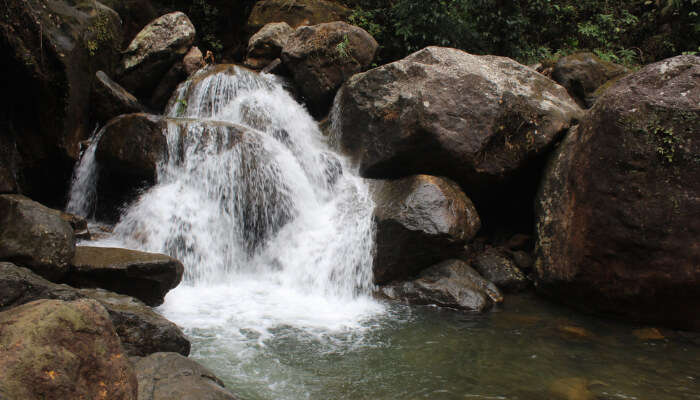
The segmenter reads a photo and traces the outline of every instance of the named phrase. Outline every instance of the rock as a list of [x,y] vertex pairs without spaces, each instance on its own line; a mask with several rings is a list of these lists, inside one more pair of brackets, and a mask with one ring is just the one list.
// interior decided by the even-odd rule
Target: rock
[[296,84],[305,98],[311,112],[318,117],[327,114],[336,92],[349,77],[367,68],[373,60],[378,44],[371,35],[361,28],[342,22],[332,22],[311,26],[299,27],[288,40],[282,51],[282,60],[286,68],[290,70]]
[[531,255],[526,252],[521,250],[511,252],[511,256],[513,261],[518,268],[522,270],[527,271],[533,267],[534,261],[531,256]]
[[474,257],[472,265],[480,274],[506,292],[517,292],[526,289],[530,283],[526,276],[520,271],[513,261],[504,251],[493,247],[487,249]]
[[383,284],[393,280],[405,280],[414,276],[423,269],[442,261],[460,255],[466,242],[473,238],[481,226],[479,217],[472,203],[453,181],[442,178],[424,175],[418,175],[394,181],[370,181],[371,189],[376,206],[374,213],[376,228],[375,253],[373,269],[375,283]]
[[254,69],[261,69],[268,65],[275,59],[280,57],[283,48],[294,31],[286,22],[280,22],[276,23],[271,23],[267,24],[251,37],[248,43],[245,65]]
[[594,54],[589,52],[580,52],[559,59],[555,65],[552,74],[552,78],[557,82],[566,88],[570,95],[583,107],[590,108],[595,102],[600,93],[594,95],[597,89],[610,80],[629,73],[629,70],[623,66],[610,62],[602,60]]
[[248,19],[247,25],[250,32],[256,32],[266,24],[274,22],[284,22],[294,28],[304,25],[316,25],[321,23],[346,20],[353,11],[343,6],[329,1],[321,0],[262,0],[256,2]]
[[447,260],[423,271],[417,279],[413,281],[394,283],[381,288],[381,292],[391,299],[404,301],[410,304],[427,305],[433,304],[444,307],[456,308],[469,311],[482,312],[488,310],[493,304],[502,302],[503,298],[497,287],[492,283],[485,279],[477,272],[461,260]]
[[190,343],[179,327],[155,312],[151,308],[135,298],[110,292],[102,289],[81,289],[79,293],[100,302],[107,310],[126,353],[131,356],[144,356],[159,352],[174,352],[187,356],[190,351]]
[[182,62],[184,67],[185,73],[189,76],[200,69],[205,67],[205,64],[202,53],[198,47],[193,46],[184,57]]
[[61,218],[59,212],[48,208],[21,195],[11,195],[0,195],[0,260],[9,261],[25,265],[44,277],[51,280],[61,279],[68,271],[69,264],[75,252],[75,241],[74,232],[69,223]]
[[138,379],[138,400],[178,399],[183,400],[236,400],[235,396],[225,389],[224,384],[210,371],[194,361],[176,353],[156,353],[146,357],[135,360],[134,365]]
[[595,400],[598,398],[589,389],[589,381],[584,378],[565,378],[559,379],[551,383],[549,389],[549,395],[548,399],[557,400]]
[[658,328],[643,328],[641,329],[637,329],[632,332],[635,337],[641,340],[647,340],[645,341],[654,340],[661,340],[665,339],[665,337]]
[[0,392],[10,399],[118,399],[129,400],[137,398],[137,380],[132,367],[123,350],[105,309],[98,302],[91,300],[79,300],[68,302],[57,300],[38,300],[0,313],[0,348],[4,349],[0,362]]
[[578,326],[570,325],[559,325],[556,329],[564,338],[571,339],[591,339],[592,335],[589,331],[584,328]]
[[162,117],[148,114],[126,114],[113,119],[104,127],[102,137],[97,147],[95,156],[100,168],[100,174],[97,186],[97,193],[99,200],[97,207],[97,217],[108,220],[116,220],[118,216],[118,209],[126,203],[134,199],[143,188],[152,186],[156,180],[158,162],[167,155],[167,141],[163,133],[166,122]]
[[78,239],[89,239],[91,236],[88,227],[88,222],[84,217],[77,215],[57,210],[52,210],[57,212],[61,219],[69,223],[73,229],[75,238]]
[[116,11],[122,19],[122,24],[124,32],[123,40],[119,49],[123,49],[127,47],[132,39],[149,23],[157,18],[159,15],[154,4],[151,0],[103,0],[102,3]]
[[173,93],[177,88],[179,84],[187,79],[188,75],[183,62],[176,62],[163,76],[150,98],[149,104],[152,108],[160,113],[164,111],[165,107]]
[[551,159],[537,199],[537,239],[535,268],[540,292],[583,310],[612,314],[636,321],[664,324],[680,328],[700,330],[700,248],[697,244],[700,231],[700,159],[700,78],[700,56],[678,56],[648,66],[619,80],[596,103],[578,129],[569,133]]
[[77,246],[71,265],[71,270],[66,281],[72,286],[82,288],[102,288],[118,293],[135,297],[148,305],[155,306],[162,304],[165,294],[180,283],[185,267],[177,260],[166,255],[116,248]]
[[145,109],[134,96],[121,86],[110,78],[102,71],[96,71],[91,98],[91,111],[93,118],[103,124],[115,117],[122,114],[145,112]]
[[[335,140],[357,165],[362,176],[372,178],[394,178],[415,174],[427,174],[447,177],[456,181],[476,203],[481,214],[494,208],[493,214],[500,215],[519,207],[530,213],[532,185],[520,188],[520,175],[531,174],[539,157],[547,153],[553,144],[582,113],[565,89],[532,70],[505,57],[472,55],[456,49],[428,47],[400,60],[351,77],[337,95],[336,104],[342,112],[334,114]],[[537,168],[532,179],[536,188],[539,172]]]
[[150,307],[131,297],[117,294],[98,289],[88,289],[78,290],[67,285],[52,283],[34,274],[28,269],[9,263],[0,263],[0,311],[21,305],[33,301],[43,299],[52,299],[68,301],[84,298],[90,298],[99,301],[107,310],[113,325],[121,341],[125,351],[129,355],[142,356],[161,351],[172,351],[185,355],[189,354],[190,344],[180,329],[174,324],[153,311]]
[[121,30],[119,16],[113,11],[97,1],[81,2],[70,0],[17,0],[3,4],[3,12],[0,18],[0,50],[3,55],[1,86],[6,94],[0,99],[0,183],[7,178],[9,188],[1,191],[23,193],[45,204],[57,207],[62,206],[74,165],[80,154],[80,142],[89,136],[93,128],[89,118],[89,97],[94,71],[101,69],[109,72],[118,59]]
[[152,91],[175,62],[181,59],[188,51],[194,42],[196,31],[188,17],[181,12],[174,12],[162,16],[153,21],[143,28],[131,42],[124,53],[120,70],[121,74],[120,81],[123,86],[140,98],[149,98]]

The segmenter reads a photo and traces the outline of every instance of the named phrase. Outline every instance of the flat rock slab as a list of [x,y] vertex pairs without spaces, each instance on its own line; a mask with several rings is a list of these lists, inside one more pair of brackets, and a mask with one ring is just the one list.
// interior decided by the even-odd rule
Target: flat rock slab
[[117,248],[110,248],[78,246],[71,264],[71,270],[66,281],[72,286],[83,288],[102,288],[118,293],[132,296],[151,306],[163,304],[165,294],[180,283],[184,272],[184,267],[181,262],[174,258],[164,255]]
[[164,400],[168,399],[189,400],[236,400],[235,396],[225,389],[224,384],[210,371],[194,361],[176,353],[156,353],[144,358],[133,359],[138,381],[139,391],[138,400]]

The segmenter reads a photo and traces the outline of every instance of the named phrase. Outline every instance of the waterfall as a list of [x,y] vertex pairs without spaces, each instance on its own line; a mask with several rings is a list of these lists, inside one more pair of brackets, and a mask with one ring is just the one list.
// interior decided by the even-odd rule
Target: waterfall
[[230,336],[255,330],[262,340],[274,327],[287,326],[324,331],[357,327],[363,318],[384,309],[370,297],[372,286],[373,204],[366,183],[353,172],[345,159],[332,151],[317,124],[272,75],[258,74],[234,66],[210,66],[194,75],[175,91],[166,112],[168,154],[158,167],[156,185],[146,191],[122,213],[111,238],[95,245],[119,245],[130,248],[173,255],[185,264],[185,278],[182,284],[168,295],[161,310],[178,324],[194,329],[231,326]]
[[90,138],[88,147],[83,152],[80,159],[77,164],[72,177],[68,196],[69,200],[66,207],[67,212],[79,215],[84,217],[88,217],[92,215],[96,201],[96,187],[98,171],[95,159],[96,149],[103,132],[102,129],[96,128]]

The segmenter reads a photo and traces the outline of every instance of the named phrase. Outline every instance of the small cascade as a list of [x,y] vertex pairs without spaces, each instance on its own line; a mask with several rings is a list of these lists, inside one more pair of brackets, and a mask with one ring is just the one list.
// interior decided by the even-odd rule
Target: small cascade
[[89,139],[89,145],[83,152],[80,159],[77,164],[72,177],[68,197],[68,202],[66,208],[67,212],[86,217],[92,216],[96,202],[96,187],[98,175],[98,171],[95,156],[97,145],[103,133],[103,129],[96,128]]

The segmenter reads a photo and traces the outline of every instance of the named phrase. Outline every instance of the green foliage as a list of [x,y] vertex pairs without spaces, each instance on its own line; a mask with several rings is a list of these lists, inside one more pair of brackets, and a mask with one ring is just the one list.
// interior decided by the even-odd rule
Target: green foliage
[[347,35],[344,35],[344,36],[343,40],[336,45],[336,50],[338,54],[341,59],[347,59],[351,57],[348,50],[349,46],[349,39]]
[[86,50],[87,49],[90,56],[95,56],[98,52],[100,48],[108,47],[115,38],[112,29],[109,15],[105,12],[96,10],[97,14],[92,24],[88,26],[84,42]]

